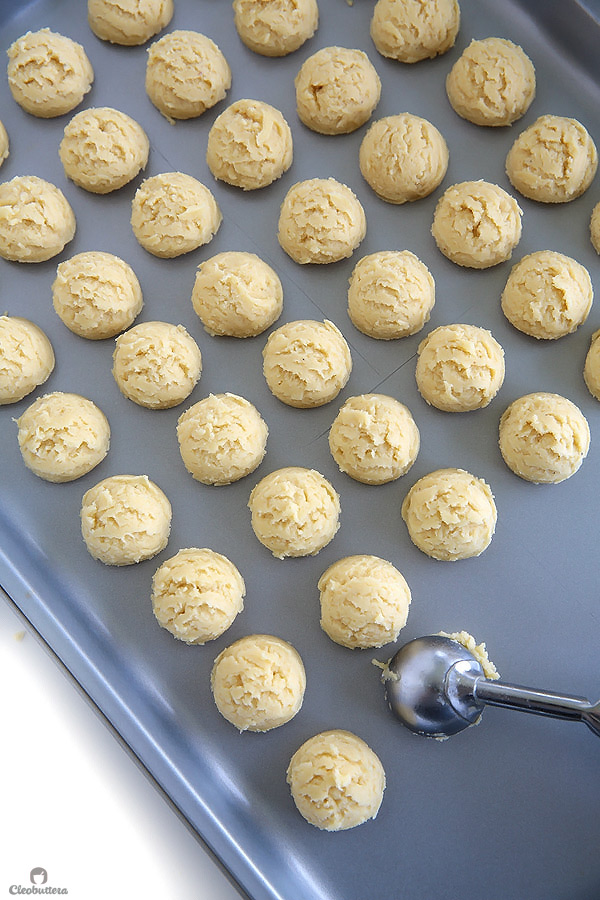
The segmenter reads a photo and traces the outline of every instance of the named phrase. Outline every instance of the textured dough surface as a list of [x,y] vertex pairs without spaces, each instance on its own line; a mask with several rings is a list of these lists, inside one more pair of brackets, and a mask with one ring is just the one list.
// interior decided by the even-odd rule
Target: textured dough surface
[[463,631],[448,633],[443,631],[439,632],[440,636],[446,637],[459,643],[468,650],[482,667],[485,678],[492,680],[496,680],[500,677],[497,669],[495,665],[489,658],[485,642],[477,644],[476,640],[469,632],[462,630]]
[[595,400],[600,400],[600,339],[600,330],[594,332],[590,340],[590,345],[587,352],[583,369],[583,378],[591,395],[597,399]]
[[600,254],[600,201],[594,207],[590,219],[590,238],[595,251]]
[[8,158],[10,150],[10,144],[9,137],[4,125],[0,120],[0,166]]
[[406,63],[414,63],[443,54],[453,46],[460,26],[460,10],[457,0],[427,0],[378,0],[374,9],[370,27],[371,37],[378,51],[384,56]]
[[0,406],[20,401],[47,380],[54,368],[55,358],[52,344],[42,329],[32,322],[21,317],[2,315],[0,319]]
[[32,263],[45,261],[59,254],[75,235],[76,219],[72,209],[61,190],[51,183],[37,176],[15,176],[11,181],[0,183],[0,256],[8,260]]
[[98,38],[121,45],[128,46],[141,45],[168,25],[173,15],[173,0],[136,0],[132,3],[128,0],[87,0],[88,22],[91,29]]
[[235,26],[240,38],[247,47],[256,53],[270,57],[281,57],[293,52],[313,36],[318,26],[319,14],[317,0],[234,0],[233,5]]

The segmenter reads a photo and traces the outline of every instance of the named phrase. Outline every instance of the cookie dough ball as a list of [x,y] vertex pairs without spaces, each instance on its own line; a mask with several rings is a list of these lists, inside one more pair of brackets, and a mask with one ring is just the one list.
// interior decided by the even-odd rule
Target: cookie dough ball
[[349,347],[342,334],[331,321],[298,320],[285,324],[271,333],[263,350],[263,372],[269,389],[282,402],[297,408],[311,408],[324,405],[335,398],[348,381],[353,366]]
[[356,555],[342,558],[329,567],[321,576],[317,584],[320,592],[321,627],[332,640],[343,646],[351,648],[376,648],[396,640],[400,631],[406,625],[411,599],[411,593],[405,578],[389,561],[370,555]]
[[447,171],[449,156],[447,144],[438,129],[427,120],[415,115],[406,113],[384,117],[373,123],[364,137],[359,150],[359,162],[361,173],[369,185],[381,199],[396,204],[414,201],[429,195],[439,186]]
[[222,485],[233,483],[251,473],[260,465],[265,454],[268,428],[255,406],[244,398],[230,393],[209,396],[193,405],[180,416],[177,425],[177,434],[181,456],[186,468],[195,479],[205,484]]
[[501,306],[506,317],[516,329],[535,338],[553,340],[573,332],[587,319],[593,299],[593,288],[590,276],[586,268],[575,260],[559,252],[545,250],[526,255],[512,269],[501,297]]
[[254,190],[270,185],[289,169],[293,156],[292,134],[287,122],[279,110],[260,100],[242,99],[235,102],[217,117],[209,132],[206,157],[207,163],[215,178],[245,190]]
[[543,115],[517,137],[506,158],[506,172],[511,183],[520,193],[529,198],[543,203],[561,203],[570,201],[584,193],[590,185],[597,170],[598,158],[595,143],[583,125],[575,119],[552,115]]
[[287,779],[295,805],[302,816],[311,824],[322,830],[337,831],[353,828],[375,817],[381,805],[386,782],[383,766],[374,751],[361,739],[352,733],[340,729],[320,733],[307,740],[292,756],[287,772]]
[[465,470],[454,468],[447,468],[434,471],[419,479],[410,490],[404,500],[401,511],[411,539],[418,548],[430,557],[440,560],[452,561],[479,556],[490,544],[496,525],[497,513],[491,489],[483,479],[474,476]]
[[448,188],[437,203],[431,231],[438,247],[443,254],[454,263],[466,267],[481,269],[496,265],[509,259],[521,236],[521,210],[514,198],[497,185],[480,180],[458,183]]
[[43,330],[29,320],[19,317],[4,315],[0,317],[0,406],[20,401],[47,380],[54,368],[55,358],[52,345]]
[[316,471],[301,467],[287,467],[275,471],[263,478],[251,492],[248,505],[251,512],[252,528],[259,541],[279,559],[315,555],[332,540],[339,528],[340,503],[338,494],[328,480]]
[[312,37],[318,26],[318,9],[317,0],[234,0],[233,5],[235,26],[240,38],[247,47],[254,52],[267,57],[282,57],[296,50]]
[[9,154],[9,138],[6,130],[2,122],[0,120],[0,166],[8,158]]
[[219,48],[209,37],[195,31],[185,30],[174,30],[152,44],[148,51],[145,80],[146,91],[152,103],[169,121],[189,119],[200,116],[224,98],[231,85],[231,72],[228,62]]
[[457,0],[390,0],[378,0],[374,9],[370,27],[371,38],[381,55],[406,63],[413,63],[445,53],[454,45],[460,23],[460,10]]
[[9,181],[0,184],[0,256],[8,260],[31,263],[43,262],[59,254],[75,235],[76,221],[72,208],[59,188],[38,176],[17,176]]
[[159,321],[151,321],[135,325],[117,338],[114,352],[112,373],[122,394],[139,405],[151,409],[164,409],[176,406],[188,397],[200,378],[202,367],[202,359],[199,347],[183,326]]
[[173,15],[173,0],[112,0],[88,0],[87,9],[89,26],[95,35],[102,40],[126,46],[141,45],[168,25]]
[[281,639],[267,634],[255,634],[240,639],[221,652],[215,660],[211,674],[211,686],[215,702],[221,715],[240,731],[265,732],[285,724],[297,714],[302,705],[306,684],[305,670],[301,657],[292,645]]
[[91,400],[73,393],[54,392],[37,398],[17,420],[19,445],[24,464],[37,476],[47,481],[57,483],[72,481],[86,474],[101,462],[108,452],[110,440],[110,428],[106,416]]
[[238,614],[242,611],[246,585],[236,566],[224,556],[210,549],[188,548],[180,551],[161,565],[153,575],[151,597],[153,612],[159,624],[176,638],[188,644],[201,645],[222,635],[231,625]]
[[285,252],[298,264],[318,263],[322,264],[332,263],[351,256],[366,235],[366,217],[361,203],[350,188],[331,177],[326,179],[316,178],[297,183],[287,193],[281,207],[278,229],[278,240]]
[[137,190],[132,202],[131,223],[134,235],[143,248],[156,257],[173,258],[191,251],[209,242],[217,232],[222,220],[222,215],[214,197],[207,187],[191,176],[180,172],[171,172],[157,175],[146,179]]
[[468,324],[452,324],[434,329],[419,345],[416,369],[416,380],[419,391],[427,403],[445,412],[462,412],[475,410],[487,406],[496,395],[503,383],[505,374],[504,351],[489,330]]
[[412,415],[407,407],[392,397],[381,394],[370,393],[349,398],[340,409],[329,431],[329,447],[333,458],[341,470],[357,481],[367,484],[383,484],[397,479],[406,473],[414,463],[420,448],[420,434]]
[[534,99],[536,87],[535,69],[531,61],[520,46],[506,39],[492,37],[481,40],[473,40],[454,64],[446,80],[446,91],[451,105],[458,115],[475,124],[483,126],[505,126],[511,124],[523,116]]
[[538,392],[523,396],[513,402],[502,415],[499,428],[499,446],[504,461],[515,474],[528,481],[536,483],[559,483],[570,477],[578,470],[587,454],[590,442],[590,431],[587,421],[577,406],[568,399],[554,393]]
[[600,329],[592,335],[584,366],[583,374],[586,385],[591,394],[600,401],[600,339]]
[[590,220],[590,238],[595,251],[600,254],[600,202],[593,208]]
[[135,120],[120,111],[108,107],[85,109],[74,116],[64,129],[64,135],[59,147],[59,154],[66,176],[80,187],[93,193],[106,194],[119,189],[130,182],[147,164],[149,152],[149,140],[144,130]]

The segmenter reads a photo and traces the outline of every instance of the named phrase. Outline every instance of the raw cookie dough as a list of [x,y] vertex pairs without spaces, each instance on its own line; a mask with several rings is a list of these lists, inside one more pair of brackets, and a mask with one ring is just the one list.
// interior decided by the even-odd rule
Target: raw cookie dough
[[219,48],[210,38],[196,31],[176,30],[167,34],[152,44],[148,50],[145,80],[145,87],[149,98],[156,108],[171,122],[198,117],[224,98],[231,85],[231,72],[228,62]]
[[505,374],[504,351],[489,330],[469,324],[452,324],[434,329],[420,344],[417,351],[416,380],[419,391],[426,402],[440,410],[448,412],[464,412],[486,407],[496,395],[503,383]]
[[258,54],[270,57],[281,57],[293,52],[313,36],[318,26],[319,14],[317,0],[234,0],[233,5],[235,26],[240,38],[248,48]]
[[1,315],[0,320],[0,406],[20,401],[47,380],[54,368],[55,358],[52,345],[43,330],[29,320],[15,316]]
[[181,457],[187,470],[197,480],[205,484],[224,485],[237,481],[254,471],[261,463],[266,451],[268,428],[255,406],[244,398],[230,393],[210,395],[192,406],[181,415],[177,424],[177,435]]
[[115,475],[101,481],[86,492],[82,498],[81,515],[82,535],[90,555],[107,565],[121,566],[133,564],[153,557],[167,546],[170,531],[172,510],[169,500],[160,488],[145,475]]
[[143,248],[157,257],[173,258],[191,251],[209,242],[217,232],[222,220],[222,215],[213,195],[208,188],[192,176],[179,172],[171,172],[157,175],[146,179],[137,190],[132,201],[131,223],[134,235]]
[[595,251],[600,254],[600,202],[598,202],[593,209],[590,219],[590,238]]
[[523,116],[533,101],[536,89],[535,69],[531,61],[520,46],[506,39],[492,37],[479,40],[473,40],[454,64],[446,80],[446,91],[451,105],[458,115],[475,124],[483,126],[505,126],[511,124]]
[[499,432],[499,448],[505,463],[515,474],[528,481],[536,483],[560,483],[577,472],[588,452],[590,441],[590,431],[587,421],[578,407],[571,401],[555,393],[537,392],[519,397],[505,411],[500,419]]
[[497,513],[491,489],[484,480],[458,468],[447,468],[434,471],[424,476],[415,483],[404,499],[401,512],[413,543],[427,555],[439,560],[453,561],[478,556],[489,546],[495,529]]
[[255,634],[241,638],[222,651],[215,660],[211,674],[211,686],[215,702],[221,715],[240,731],[265,732],[285,724],[297,714],[302,705],[306,684],[305,670],[301,657],[292,645],[280,638],[264,634]]
[[14,99],[25,111],[37,117],[52,118],[69,112],[79,105],[91,88],[94,77],[93,69],[82,45],[63,35],[44,28],[36,32],[29,32],[20,37],[7,50],[9,59],[7,71],[9,88]]
[[331,321],[296,320],[280,327],[271,333],[263,350],[263,372],[269,388],[278,399],[290,406],[298,408],[311,408],[324,405],[335,398],[348,381],[353,366],[349,346],[338,328]]
[[397,479],[406,473],[414,463],[420,447],[420,436],[418,428],[408,408],[392,397],[381,394],[371,393],[348,398],[341,408],[331,426],[328,439],[330,451],[340,470],[359,482],[367,484],[383,484]]
[[251,514],[252,528],[259,541],[279,559],[315,555],[332,540],[339,528],[340,503],[338,494],[324,476],[314,470],[301,467],[287,467],[275,471],[264,477],[252,490],[248,504]]
[[59,254],[75,235],[76,222],[73,210],[60,189],[44,179],[33,176],[15,176],[11,181],[0,183],[0,257],[9,260],[31,263],[43,262]]
[[584,193],[590,185],[597,170],[598,158],[595,143],[583,125],[575,119],[553,115],[543,115],[519,135],[510,149],[506,159],[506,172],[511,183],[520,193],[529,198],[543,203],[561,203],[570,201]]
[[400,204],[417,200],[427,196],[437,188],[446,174],[449,158],[448,147],[442,135],[432,123],[418,116],[407,113],[383,117],[372,124],[363,139],[359,151],[359,162],[361,173],[369,185],[380,198],[391,203]]
[[583,375],[587,388],[596,399],[600,400],[600,330],[596,330],[592,335],[584,366]]
[[298,264],[326,264],[350,257],[366,235],[366,217],[361,203],[350,188],[331,177],[327,178],[315,178],[297,183],[287,193],[281,206],[278,229],[278,240],[285,252]]
[[287,772],[287,779],[295,805],[302,816],[311,824],[322,830],[337,831],[353,828],[375,817],[381,805],[386,782],[384,769],[377,755],[362,739],[345,730],[332,730],[319,733],[306,741],[292,756]]
[[56,392],[37,398],[17,420],[19,446],[24,463],[34,474],[47,481],[57,483],[72,481],[86,474],[101,462],[108,452],[110,441],[110,428],[106,416],[91,400],[74,393]]
[[411,599],[411,593],[405,578],[390,562],[372,555],[355,555],[338,560],[323,573],[317,583],[320,593],[321,627],[334,642],[349,648],[376,648],[396,640],[400,631],[406,625]]
[[481,269],[496,265],[509,259],[521,236],[521,218],[522,212],[515,199],[497,185],[480,180],[458,183],[448,188],[437,203],[431,231],[439,250],[454,263],[466,267]]
[[208,334],[244,338],[260,335],[280,317],[283,305],[283,291],[281,282],[276,272],[256,254],[242,251],[224,251],[202,262],[198,267],[190,302]]
[[489,658],[484,642],[477,644],[475,639],[468,631],[464,631],[449,633],[442,631],[438,633],[441,636],[446,637],[459,643],[469,651],[481,666],[486,679],[495,680],[500,678],[497,668]]
[[238,614],[242,611],[246,585],[236,566],[224,556],[208,548],[185,548],[160,565],[152,579],[151,599],[153,612],[159,624],[176,638],[188,644],[201,645],[222,635],[231,625]]
[[86,109],[75,115],[65,127],[64,135],[59,147],[59,154],[66,176],[80,187],[93,193],[106,194],[119,189],[130,182],[147,164],[149,152],[149,140],[141,126],[128,115],[110,107]]
[[374,9],[370,27],[371,37],[377,49],[383,56],[395,59],[405,63],[413,63],[445,53],[454,45],[460,23],[460,10],[457,0],[378,0]]
[[89,26],[96,36],[103,40],[126,46],[141,45],[168,25],[173,15],[173,0],[112,0],[88,0],[87,9]]
[[586,268],[574,259],[558,252],[546,250],[531,253],[520,260],[512,269],[502,294],[501,302],[502,310],[512,325],[520,331],[539,339],[556,339],[573,332],[587,319],[593,301],[593,288],[590,276]]
[[208,166],[215,178],[245,190],[253,190],[266,187],[282,176],[291,166],[293,155],[292,133],[287,122],[279,110],[263,101],[242,98],[232,104],[216,118],[208,134],[206,158]]
[[138,324],[117,337],[113,358],[113,375],[120,390],[126,397],[141,406],[153,409],[166,409],[177,405],[188,397],[200,378],[202,367],[202,359],[199,347],[183,326],[159,321],[151,321]]
[[2,122],[0,120],[0,166],[8,158],[9,154],[9,138],[6,130]]
[[355,267],[349,280],[348,299],[348,314],[355,327],[368,336],[382,340],[398,339],[419,332],[429,319],[435,300],[435,282],[429,270],[421,260],[408,250],[398,251],[392,250],[373,253],[362,258]]
[[331,46],[319,50],[304,61],[295,79],[297,114],[305,126],[318,133],[330,135],[351,133],[368,121],[379,101],[381,92],[381,84],[378,74],[366,54],[362,50]]

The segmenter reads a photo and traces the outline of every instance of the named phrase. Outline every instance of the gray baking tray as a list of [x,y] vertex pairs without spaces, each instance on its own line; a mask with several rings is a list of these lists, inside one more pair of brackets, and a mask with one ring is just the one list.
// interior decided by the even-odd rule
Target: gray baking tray
[[[154,259],[138,246],[129,227],[130,201],[141,177],[114,195],[92,196],[66,180],[56,151],[68,116],[43,122],[27,115],[12,101],[5,78],[0,79],[0,114],[12,141],[0,178],[36,173],[60,186],[73,206],[78,224],[76,237],[57,260],[27,266],[0,261],[0,308],[33,319],[45,329],[56,349],[57,365],[47,384],[21,403],[0,409],[0,583],[186,819],[252,900],[363,900],[368,897],[452,900],[477,893],[491,900],[587,900],[600,896],[599,744],[584,727],[490,708],[479,726],[443,743],[414,737],[389,715],[373,659],[391,656],[394,646],[377,651],[350,651],[332,643],[319,628],[317,579],[328,565],[344,555],[365,552],[389,558],[404,573],[414,600],[402,640],[439,630],[467,629],[486,645],[505,679],[596,698],[599,694],[600,404],[586,391],[581,372],[591,333],[600,326],[597,299],[586,324],[558,342],[537,342],[513,330],[500,312],[499,297],[511,263],[485,271],[461,270],[441,256],[429,235],[434,206],[443,188],[459,180],[484,178],[511,189],[503,172],[506,152],[521,129],[546,112],[577,117],[600,142],[599,5],[537,0],[462,0],[462,26],[455,48],[438,59],[406,67],[378,56],[368,35],[372,1],[321,0],[321,26],[313,39],[291,57],[273,61],[251,54],[236,37],[229,1],[178,0],[171,28],[194,28],[214,38],[232,64],[233,84],[226,101],[198,119],[171,125],[151,105],[144,92],[145,49],[102,44],[87,28],[84,0],[39,0],[27,4],[3,0],[0,11],[0,46],[5,48],[24,31],[47,26],[83,42],[97,75],[84,106],[113,105],[134,116],[147,131],[152,147],[146,175],[180,168],[210,185],[223,211],[223,225],[210,245],[177,260]],[[205,371],[188,404],[213,391],[236,391],[255,403],[270,427],[267,456],[256,474],[226,488],[206,488],[189,478],[178,454],[174,425],[183,407],[161,412],[141,409],[121,396],[110,374],[113,341],[87,342],[68,332],[51,308],[51,286],[59,260],[89,248],[117,253],[134,266],[146,300],[140,320],[161,319],[184,324],[202,347]],[[346,285],[353,265],[362,254],[390,248],[412,249],[431,268],[438,297],[428,328],[458,320],[489,327],[506,350],[506,383],[488,409],[451,416],[428,407],[418,394],[414,377],[415,351],[422,334],[401,341],[376,342],[355,331],[346,314]],[[198,262],[227,248],[259,252],[279,273],[284,286],[283,321],[329,317],[341,328],[352,348],[354,366],[350,382],[336,401],[317,410],[293,411],[272,398],[261,375],[261,352],[267,335],[241,342],[206,336],[189,301]],[[450,166],[442,187],[426,200],[396,208],[377,199],[360,177],[356,156],[365,129],[344,137],[321,137],[305,129],[296,117],[293,79],[304,58],[331,43],[366,49],[384,84],[376,117],[409,110],[433,121],[450,144]],[[293,807],[284,775],[292,753],[310,735],[336,726],[356,732],[374,748],[386,768],[388,787],[377,819],[347,833],[327,834],[310,827]],[[210,696],[209,675],[214,657],[228,642],[251,632],[271,632],[292,641],[305,660],[308,683],[304,706],[292,723],[267,734],[239,734],[218,713]],[[205,647],[184,647],[156,625],[150,608],[150,579],[158,564],[183,546],[210,546],[234,560],[247,582],[246,607],[227,634]],[[460,466],[489,481],[500,514],[494,540],[480,558],[450,564],[429,559],[412,545],[400,516],[401,500],[418,477],[440,466]],[[167,549],[156,559],[125,569],[108,568],[90,558],[79,534],[81,494],[102,477],[123,472],[146,473],[162,487],[174,505],[173,529]],[[14,420],[39,393],[73,389],[95,400],[110,418],[113,445],[102,465],[79,481],[61,486],[43,482],[25,469],[19,456]],[[579,473],[559,486],[534,486],[508,471],[497,448],[498,419],[511,400],[533,390],[556,391],[577,402],[591,424],[592,448]],[[246,503],[258,478],[287,464],[315,467],[341,492],[342,526],[334,541],[315,558],[277,561],[254,539]],[[350,395],[377,390],[407,403],[421,431],[421,453],[407,476],[383,488],[360,485],[339,473],[328,452],[327,431],[342,401]],[[537,66],[537,97],[523,121],[508,129],[480,129],[455,116],[443,92],[445,75],[469,40],[493,35],[511,38],[521,44]],[[330,266],[298,267],[287,258],[275,240],[279,204],[291,184],[306,177],[334,175],[354,189],[367,211],[368,235],[353,259]],[[261,97],[281,109],[293,129],[296,153],[290,171],[270,188],[247,194],[213,181],[204,160],[208,129],[227,103],[242,97]],[[568,205],[544,206],[523,199],[523,236],[514,258],[548,247],[572,255],[588,268],[598,289],[599,262],[587,235],[591,208],[600,198],[599,177],[585,195]]]

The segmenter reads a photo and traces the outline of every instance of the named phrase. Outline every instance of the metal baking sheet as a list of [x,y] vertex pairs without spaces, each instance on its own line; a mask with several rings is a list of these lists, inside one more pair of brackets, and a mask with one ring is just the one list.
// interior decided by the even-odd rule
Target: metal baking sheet
[[[486,645],[505,679],[598,698],[600,405],[586,390],[581,372],[591,333],[600,326],[597,298],[588,320],[576,333],[555,342],[538,342],[514,331],[500,312],[499,297],[511,263],[483,271],[461,270],[441,256],[429,234],[434,206],[444,187],[461,180],[483,178],[508,188],[504,158],[518,132],[544,112],[576,117],[600,140],[599,4],[534,0],[461,0],[462,24],[455,48],[438,59],[406,67],[378,56],[368,35],[372,1],[321,0],[321,26],[312,40],[291,56],[276,61],[251,54],[238,40],[227,0],[177,0],[171,28],[202,30],[220,45],[233,69],[233,84],[226,100],[200,118],[170,126],[143,92],[146,49],[106,45],[90,34],[82,0],[3,1],[0,11],[0,46],[6,49],[21,33],[47,26],[84,43],[97,75],[84,106],[112,105],[135,117],[150,135],[151,153],[145,176],[179,168],[210,185],[223,211],[223,225],[210,245],[177,260],[157,260],[140,249],[129,228],[130,200],[142,177],[113,195],[91,196],[66,180],[56,151],[68,117],[43,121],[23,113],[0,78],[0,115],[11,137],[11,154],[0,175],[38,174],[61,187],[77,214],[77,236],[59,258],[38,265],[0,264],[0,308],[32,319],[44,328],[56,348],[57,365],[46,385],[20,403],[0,409],[0,583],[186,818],[253,900],[360,900],[368,896],[447,900],[478,893],[492,900],[586,900],[600,895],[599,743],[584,727],[490,708],[480,725],[442,744],[413,736],[389,716],[373,659],[390,656],[394,648],[354,652],[333,644],[319,628],[317,578],[330,563],[347,554],[366,552],[389,558],[405,574],[414,598],[402,640],[442,629],[467,629]],[[187,476],[178,453],[174,426],[183,407],[160,412],[141,409],[121,396],[110,374],[113,341],[87,342],[69,333],[52,310],[51,286],[58,261],[89,248],[114,252],[134,266],[145,296],[141,320],[161,319],[185,325],[201,346],[205,371],[188,404],[214,391],[236,391],[256,404],[270,428],[267,456],[257,473],[226,488],[203,487]],[[464,321],[490,328],[506,351],[506,383],[488,408],[474,413],[447,415],[428,407],[416,391],[415,350],[423,334],[392,342],[376,342],[355,331],[346,314],[346,284],[355,261],[367,252],[410,248],[428,265],[436,280],[437,300],[428,328]],[[277,270],[285,287],[283,321],[329,317],[340,327],[352,347],[354,366],[350,382],[336,401],[319,409],[298,412],[272,398],[261,375],[261,352],[267,335],[244,341],[208,337],[193,312],[189,298],[199,261],[227,248],[257,252]],[[439,191],[420,202],[396,208],[377,199],[361,178],[356,157],[365,128],[345,137],[323,137],[307,131],[296,117],[293,78],[307,55],[330,44],[365,48],[384,85],[376,117],[409,110],[433,121],[450,144],[450,169]],[[335,726],[355,731],[375,749],[387,770],[387,790],[377,819],[349,832],[324,834],[305,823],[293,806],[284,776],[290,756],[307,737]],[[305,661],[308,683],[303,709],[290,724],[267,734],[238,734],[218,713],[210,696],[209,675],[214,656],[233,639],[256,631],[276,633],[294,643]],[[156,625],[149,602],[151,576],[159,563],[183,546],[209,546],[232,558],[247,581],[246,607],[227,634],[205,647],[184,647]],[[497,499],[498,527],[490,547],[477,559],[447,564],[427,558],[411,544],[400,515],[401,500],[418,477],[440,466],[462,466],[489,482]],[[175,513],[169,546],[157,559],[124,569],[107,568],[89,557],[78,530],[81,494],[102,477],[123,472],[146,473],[169,495]],[[277,561],[254,538],[246,505],[252,485],[270,471],[287,464],[312,466],[327,476],[341,494],[342,526],[334,541],[315,558]],[[557,391],[578,403],[591,425],[592,448],[579,473],[559,486],[534,486],[508,471],[497,448],[498,419],[511,400],[533,390]],[[106,461],[80,481],[58,486],[39,480],[21,464],[14,420],[37,395],[51,390],[75,390],[95,400],[111,420],[112,442]],[[398,481],[383,487],[363,486],[340,474],[328,453],[327,430],[345,397],[375,390],[395,396],[411,408],[421,432],[421,452],[412,470]],[[537,97],[524,119],[509,129],[480,129],[455,116],[443,92],[445,75],[471,38],[508,36],[522,45],[537,67]],[[366,209],[369,233],[354,258],[331,266],[299,267],[276,244],[277,209],[292,182],[330,174],[352,186]],[[264,99],[281,109],[293,129],[295,153],[290,171],[270,188],[245,194],[213,180],[204,160],[208,129],[226,104],[243,96]],[[599,262],[587,235],[591,208],[600,198],[599,177],[584,196],[566,205],[546,206],[522,199],[523,236],[514,258],[548,247],[572,255],[587,267],[598,290]]]

